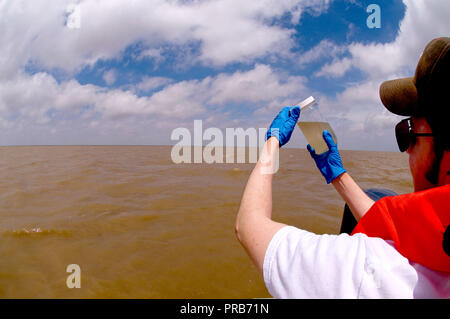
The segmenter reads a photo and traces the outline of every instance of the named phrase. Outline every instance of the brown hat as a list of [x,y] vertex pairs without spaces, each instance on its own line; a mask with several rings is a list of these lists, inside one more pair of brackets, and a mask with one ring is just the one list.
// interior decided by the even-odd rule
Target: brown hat
[[380,98],[386,108],[394,114],[408,116],[426,116],[434,114],[443,116],[448,111],[449,103],[448,96],[450,92],[450,38],[442,37],[433,40],[426,46],[418,63],[414,77],[399,79],[383,82],[380,87]]

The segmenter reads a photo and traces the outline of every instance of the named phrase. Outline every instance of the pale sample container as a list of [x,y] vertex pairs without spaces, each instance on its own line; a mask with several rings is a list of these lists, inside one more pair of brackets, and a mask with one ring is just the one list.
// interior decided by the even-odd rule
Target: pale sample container
[[315,103],[315,99],[312,96],[298,104],[301,109],[298,125],[308,142],[315,150],[316,154],[321,154],[327,152],[329,149],[323,138],[323,131],[328,130],[331,134],[336,145],[337,143],[337,138],[329,123],[325,118],[320,112],[317,103]]

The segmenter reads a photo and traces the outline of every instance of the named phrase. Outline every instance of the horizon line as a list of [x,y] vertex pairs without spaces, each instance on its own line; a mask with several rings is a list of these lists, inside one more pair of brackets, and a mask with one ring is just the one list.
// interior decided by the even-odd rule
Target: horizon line
[[[0,145],[0,147],[59,147],[92,146],[112,146],[110,147],[119,146],[165,146],[172,147],[176,144],[171,145],[169,144],[29,144],[25,145]],[[338,151],[351,151],[374,152],[380,152],[395,153],[399,153],[398,151],[378,150],[374,150],[352,149],[343,148]],[[233,146],[233,148],[254,148],[258,148],[258,146]],[[284,149],[302,149],[307,150],[305,145],[305,147],[284,147]],[[199,145],[191,145],[191,147],[200,147]],[[210,146],[213,147],[225,147],[223,146]],[[207,147],[207,145],[202,145],[201,147]]]

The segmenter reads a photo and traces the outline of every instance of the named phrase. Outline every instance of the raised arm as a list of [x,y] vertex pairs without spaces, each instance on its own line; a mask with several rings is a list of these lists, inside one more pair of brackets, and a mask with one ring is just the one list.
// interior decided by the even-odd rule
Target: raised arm
[[235,227],[236,236],[251,258],[261,274],[266,250],[272,238],[277,231],[285,225],[271,220],[272,210],[272,185],[273,173],[276,169],[279,146],[279,142],[275,137],[271,137],[266,142],[261,156],[256,166],[252,172],[245,188],[240,207],[236,220]]
[[348,205],[353,214],[357,221],[368,211],[375,202],[368,196],[366,194],[352,178],[348,173],[344,173],[332,181],[332,183],[335,188]]
[[356,220],[359,220],[370,208],[374,203],[357,184],[346,171],[343,167],[342,161],[336,144],[334,142],[331,134],[326,129],[323,133],[323,137],[329,149],[328,151],[322,154],[316,154],[314,149],[309,145],[306,147],[315,161],[317,166],[328,184],[332,183],[335,188],[344,200],[349,206]]
[[265,253],[270,242],[277,231],[286,225],[272,221],[271,217],[272,213],[272,179],[278,168],[278,163],[279,148],[289,141],[291,135],[300,114],[300,107],[291,108],[285,107],[277,116],[272,123],[266,135],[266,143],[265,143],[259,159],[247,182],[241,202],[240,208],[235,223],[235,231],[238,239],[252,259],[261,275],[262,275]]

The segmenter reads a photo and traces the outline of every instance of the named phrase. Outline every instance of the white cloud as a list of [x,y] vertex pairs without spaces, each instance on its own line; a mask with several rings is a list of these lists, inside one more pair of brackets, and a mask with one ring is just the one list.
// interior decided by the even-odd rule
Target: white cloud
[[323,0],[319,1],[313,0],[304,0],[302,3],[306,10],[307,11],[312,15],[318,16],[323,12],[327,10],[331,2],[331,0]]
[[341,60],[336,60],[329,64],[325,64],[315,75],[316,76],[336,77],[342,77],[351,67],[351,60],[347,58],[345,58]]
[[140,41],[147,47],[142,54],[149,57],[161,59],[161,45],[184,45],[190,43],[200,43],[198,61],[218,65],[249,60],[269,55],[282,55],[292,47],[291,36],[294,30],[281,27],[273,21],[291,10],[299,12],[306,6],[315,7],[319,3],[318,10],[325,10],[324,1],[278,0],[247,1],[233,0],[195,1],[191,2],[155,0],[150,1],[138,0],[126,5],[120,0],[85,0],[79,2],[81,20],[80,29],[69,28],[64,25],[67,18],[66,9],[74,1],[68,0],[53,1],[49,0],[23,1],[11,0],[3,1],[0,8],[2,36],[0,40],[0,71],[13,71],[30,61],[36,61],[48,68],[60,68],[70,72],[86,65],[91,65],[100,59],[111,59],[119,56],[127,46]]
[[[318,14],[328,9],[329,1],[274,0],[252,1],[229,0],[189,1],[134,1],[126,5],[120,0],[84,0],[79,2],[81,7],[81,29],[70,29],[64,26],[66,7],[74,0],[46,0],[32,1],[8,0],[0,3],[0,126],[7,129],[0,142],[8,136],[14,142],[13,132],[32,132],[37,139],[39,128],[55,133],[55,138],[73,126],[82,137],[81,128],[120,138],[118,131],[124,134],[136,134],[137,128],[156,127],[158,137],[171,125],[185,124],[193,117],[205,117],[214,122],[213,112],[220,112],[220,121],[231,122],[242,119],[233,118],[233,112],[226,104],[246,104],[254,108],[252,116],[266,123],[282,105],[292,105],[304,96],[312,94],[320,97],[320,92],[308,92],[306,79],[260,64],[249,70],[224,73],[200,79],[175,82],[167,77],[146,77],[139,83],[118,89],[108,89],[93,85],[82,85],[74,80],[57,81],[45,71],[31,75],[24,72],[26,64],[36,66],[40,70],[59,68],[73,74],[86,65],[92,65],[101,59],[119,59],[129,45],[140,43],[143,49],[135,59],[152,59],[157,64],[164,61],[167,47],[172,55],[178,47],[181,61],[188,64],[198,62],[218,67],[237,62],[254,63],[257,58],[284,56],[293,45],[293,30],[282,26],[275,21],[290,11],[292,23],[298,22],[305,11]],[[321,67],[316,76],[341,77],[351,68],[361,70],[368,78],[351,86],[333,99],[321,98],[321,104],[343,137],[345,147],[356,145],[363,148],[364,140],[376,142],[375,136],[390,137],[380,139],[380,147],[393,148],[392,127],[397,118],[386,111],[379,100],[378,87],[382,81],[396,77],[412,75],[419,56],[425,45],[431,38],[450,34],[450,2],[435,0],[404,0],[407,10],[396,39],[392,43],[378,44],[354,43],[346,47],[326,39],[300,56],[296,65],[302,67],[322,60],[333,61]],[[114,84],[118,75],[110,70],[103,75],[105,83]],[[151,92],[151,96],[141,96],[136,93]],[[43,132],[39,143],[45,143]]]
[[412,76],[416,65],[421,54],[425,46],[431,39],[442,36],[448,36],[450,32],[450,25],[447,20],[450,15],[450,2],[438,0],[404,0],[406,7],[405,18],[401,21],[399,31],[395,40],[389,43],[373,43],[369,44],[355,43],[350,45],[348,49],[351,55],[351,64],[364,72],[372,78],[378,78],[389,77],[402,73],[406,76]]
[[146,49],[141,52],[136,56],[136,60],[139,61],[145,59],[150,59],[154,61],[154,69],[156,69],[159,65],[160,64],[165,61],[165,57],[163,55],[163,49],[161,48],[148,48],[150,49]]
[[378,92],[379,84],[377,81],[367,80],[366,81],[353,85],[345,90],[341,93],[337,95],[336,101],[341,105],[346,105],[347,107],[342,109],[347,110],[354,107],[363,108],[368,104],[379,103],[379,99]]
[[130,117],[141,118],[139,117],[169,118],[175,121],[190,118],[204,116],[209,108],[213,108],[231,102],[240,103],[253,102],[257,108],[257,102],[264,103],[289,96],[303,88],[303,77],[289,77],[284,80],[284,74],[280,74],[265,65],[258,65],[253,69],[243,73],[239,71],[232,74],[220,74],[215,77],[208,77],[202,80],[181,81],[173,84],[171,79],[160,77],[146,78],[136,86],[141,89],[156,88],[162,86],[160,90],[149,96],[137,96],[133,90],[108,89],[88,84],[83,86],[74,80],[59,83],[49,74],[42,72],[33,75],[23,74],[7,81],[2,82],[0,89],[0,117],[6,121],[4,125],[10,125],[12,120],[19,116],[21,120],[45,124],[52,123],[54,116],[74,119],[81,118],[97,125],[100,118],[104,120]]
[[173,80],[169,78],[165,77],[151,77],[145,76],[142,80],[142,81],[135,85],[133,86],[136,88],[141,91],[150,91],[167,85],[173,82]]
[[330,116],[341,138],[344,147],[365,149],[378,148],[397,151],[393,131],[395,124],[401,118],[386,110],[379,99],[379,87],[382,82],[390,79],[409,76],[413,76],[419,57],[427,43],[433,38],[450,35],[450,24],[448,20],[450,13],[450,2],[437,0],[403,0],[407,8],[395,40],[389,43],[373,43],[369,44],[353,43],[348,48],[349,56],[325,65],[316,75],[322,75],[332,77],[339,77],[352,67],[360,70],[366,75],[366,79],[350,86],[345,90],[337,95],[335,99],[323,99],[322,106]]
[[117,71],[113,69],[106,71],[103,75],[103,79],[107,85],[111,85],[115,83],[117,78]]
[[341,54],[347,50],[347,47],[338,45],[334,43],[327,39],[324,39],[318,44],[312,48],[305,52],[300,55],[297,60],[297,64],[300,66],[303,66],[309,63],[315,62],[321,59],[333,57],[333,58],[340,54]]
[[[72,126],[81,134],[81,126],[88,131],[95,128],[107,135],[102,129],[105,125],[122,125],[122,132],[128,132],[123,126],[133,117],[135,122],[154,121],[158,125],[183,121],[187,118],[204,115],[208,107],[221,107],[224,114],[231,114],[222,109],[226,103],[241,103],[252,102],[266,104],[293,94],[303,83],[302,77],[290,77],[263,65],[257,65],[254,69],[195,80],[177,82],[165,77],[146,77],[139,83],[111,89],[88,84],[83,85],[69,78],[86,66],[91,66],[102,59],[120,59],[128,46],[138,43],[142,50],[134,59],[152,59],[157,65],[165,60],[166,49],[183,63],[202,63],[215,66],[223,66],[229,63],[242,62],[253,63],[255,58],[284,56],[292,46],[292,33],[296,31],[282,26],[275,21],[288,12],[293,11],[292,19],[298,22],[305,7],[313,7],[316,12],[327,9],[326,0],[276,0],[249,1],[231,0],[207,0],[193,1],[137,0],[125,5],[121,0],[62,0],[58,1],[44,0],[29,1],[19,0],[7,0],[0,3],[0,97],[0,126],[11,129],[7,135],[14,140],[11,131],[21,132],[43,129],[54,133],[52,139]],[[78,3],[81,15],[79,28],[67,28],[68,19],[67,8],[74,2]],[[117,83],[118,70],[112,69],[100,74],[108,86]],[[67,71],[62,80],[56,81],[50,72]],[[27,65],[40,72],[33,74],[26,74]],[[149,96],[141,96],[136,93],[158,90]],[[34,131],[32,135],[36,138],[41,135]]]
[[222,104],[229,102],[262,102],[271,101],[280,97],[285,97],[293,94],[304,88],[305,78],[298,76],[284,76],[273,71],[271,67],[267,65],[256,65],[254,69],[246,72],[237,72],[231,75],[225,74],[221,74],[216,78],[211,86],[211,102]]

